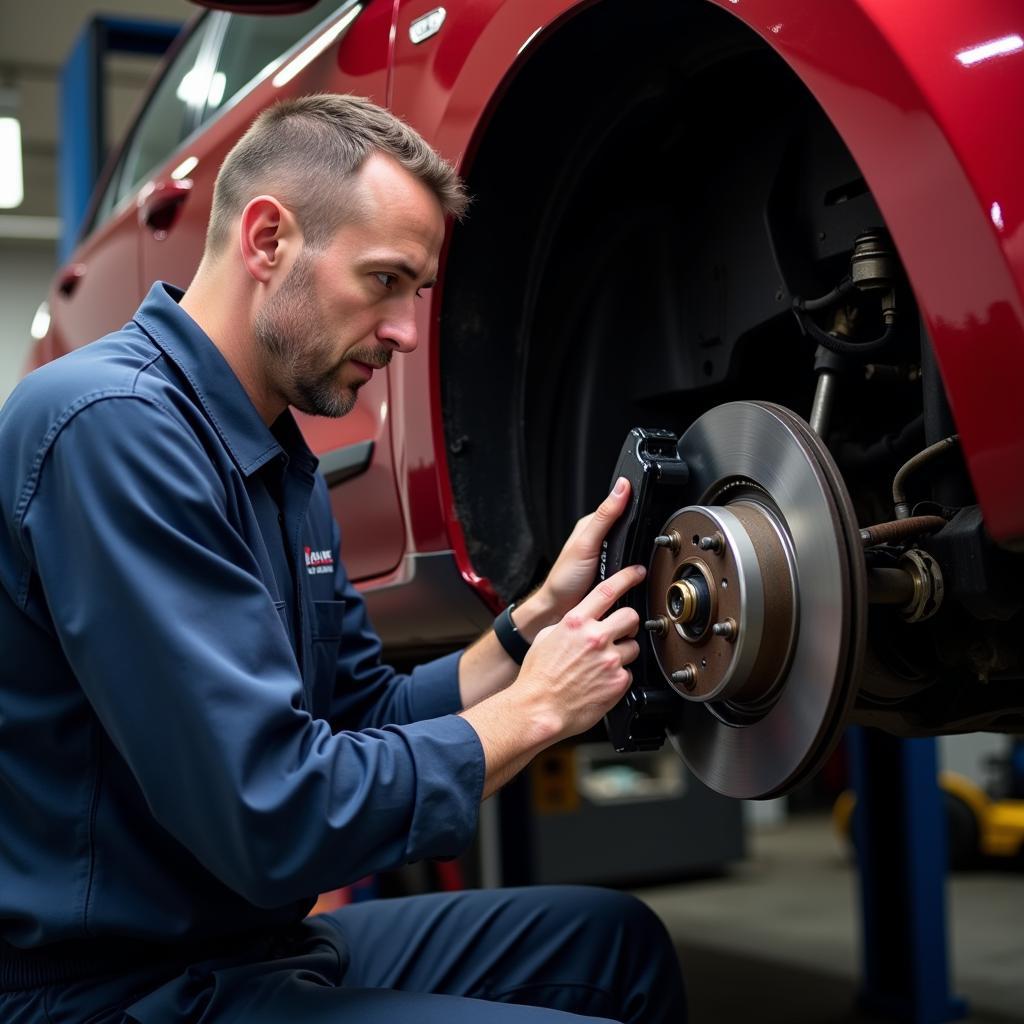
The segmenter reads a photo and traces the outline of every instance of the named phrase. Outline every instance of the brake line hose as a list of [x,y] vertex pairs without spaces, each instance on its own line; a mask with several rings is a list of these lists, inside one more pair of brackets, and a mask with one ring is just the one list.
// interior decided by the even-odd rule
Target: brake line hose
[[896,518],[902,520],[910,517],[910,506],[906,499],[905,492],[905,486],[906,478],[924,464],[949,451],[952,446],[959,442],[959,434],[954,434],[929,446],[907,461],[897,472],[893,480],[892,493]]
[[888,325],[882,335],[877,338],[864,342],[847,341],[824,331],[808,318],[801,316],[801,310],[794,309],[803,330],[821,346],[839,355],[858,357],[874,355],[889,345],[896,335],[893,325]]

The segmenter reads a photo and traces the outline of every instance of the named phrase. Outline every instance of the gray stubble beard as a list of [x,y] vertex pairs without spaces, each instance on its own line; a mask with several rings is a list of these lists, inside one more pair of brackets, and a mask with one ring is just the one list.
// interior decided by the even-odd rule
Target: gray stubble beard
[[264,309],[257,313],[253,323],[253,332],[257,346],[262,354],[268,380],[294,407],[307,414],[336,418],[342,417],[351,411],[357,401],[357,387],[340,387],[337,381],[341,361],[326,370],[319,369],[315,356],[317,345],[309,339],[323,338],[325,331],[310,296],[314,293],[311,257],[303,251],[280,289]]

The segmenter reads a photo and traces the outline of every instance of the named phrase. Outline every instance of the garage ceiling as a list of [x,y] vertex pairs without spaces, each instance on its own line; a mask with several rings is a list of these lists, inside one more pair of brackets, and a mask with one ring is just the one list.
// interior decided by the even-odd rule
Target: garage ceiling
[[[185,0],[103,0],[102,5],[81,0],[49,0],[42,4],[1,0],[3,30],[0,34],[0,89],[14,89],[17,99],[22,129],[25,188],[25,201],[17,209],[0,211],[0,239],[19,237],[28,224],[19,224],[18,218],[55,218],[57,214],[57,167],[59,83],[62,67],[84,23],[96,13],[183,23],[200,9]],[[106,60],[108,144],[117,140],[127,127],[132,113],[158,63],[153,59],[117,55]]]

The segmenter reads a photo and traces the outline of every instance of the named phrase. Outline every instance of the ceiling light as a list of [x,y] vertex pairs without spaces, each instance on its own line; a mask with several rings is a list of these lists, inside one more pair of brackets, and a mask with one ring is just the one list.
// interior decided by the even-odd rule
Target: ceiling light
[[0,117],[0,208],[11,209],[19,206],[24,198],[24,190],[21,131],[19,122],[16,117],[4,115]]

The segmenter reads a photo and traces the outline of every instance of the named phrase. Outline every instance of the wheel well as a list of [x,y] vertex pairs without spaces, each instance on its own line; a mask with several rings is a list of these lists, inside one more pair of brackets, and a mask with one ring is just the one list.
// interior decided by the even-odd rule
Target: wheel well
[[649,3],[641,20],[630,0],[602,0],[559,26],[519,71],[490,120],[468,173],[472,212],[452,236],[441,319],[442,402],[453,496],[474,565],[507,599],[522,593],[542,573],[575,519],[601,498],[626,430],[634,424],[682,428],[711,406],[732,398],[768,398],[807,414],[813,385],[813,344],[802,338],[790,310],[792,295],[824,293],[832,286],[858,232],[882,220],[855,164],[814,99],[773,51],[739,21],[709,4]]

